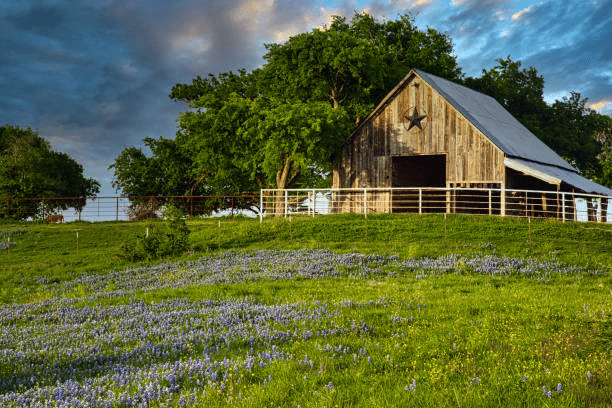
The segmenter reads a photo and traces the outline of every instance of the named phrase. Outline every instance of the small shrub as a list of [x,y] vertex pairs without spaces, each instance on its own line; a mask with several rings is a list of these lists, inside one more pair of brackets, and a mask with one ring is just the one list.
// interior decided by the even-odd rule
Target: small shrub
[[158,259],[165,256],[176,256],[186,252],[189,248],[189,236],[190,232],[186,225],[182,211],[169,205],[164,211],[164,215],[166,222],[162,224],[147,224],[145,233],[138,236],[133,240],[126,242],[122,244],[120,256],[131,261]]
[[155,204],[153,200],[148,201],[143,203],[134,204],[126,211],[130,221],[141,221],[151,219],[155,219],[159,218],[156,209]]

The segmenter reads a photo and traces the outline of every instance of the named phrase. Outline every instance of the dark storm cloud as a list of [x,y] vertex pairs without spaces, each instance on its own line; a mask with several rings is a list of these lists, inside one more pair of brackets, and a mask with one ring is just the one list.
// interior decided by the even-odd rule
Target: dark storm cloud
[[[264,42],[272,42],[285,30],[294,34],[307,30],[314,19],[305,17],[311,8],[321,5],[300,1],[180,0],[171,2],[156,0],[20,0],[0,4],[0,122],[36,128],[58,150],[68,153],[103,182],[103,191],[109,192],[107,168],[125,145],[141,146],[143,137],[173,137],[176,130],[175,119],[187,106],[171,101],[167,96],[175,83],[188,83],[196,76],[245,68],[249,70],[263,64]],[[323,12],[315,11],[310,17],[319,18]]]
[[568,90],[568,83],[594,103],[610,95],[612,14],[604,11],[610,2],[554,1],[529,4],[517,8],[515,1],[497,0],[413,0],[343,1],[319,0],[309,2],[294,0],[178,0],[170,2],[159,0],[17,0],[0,4],[0,122],[34,127],[59,150],[70,154],[103,183],[103,192],[110,193],[108,167],[125,145],[141,146],[143,137],[174,137],[175,119],[187,106],[171,101],[167,96],[175,83],[189,83],[196,76],[244,68],[250,70],[263,64],[264,43],[285,41],[290,36],[329,24],[330,14],[350,16],[364,8],[374,16],[392,18],[407,12],[427,19],[419,22],[419,28],[431,27],[451,36],[465,73],[478,76],[482,68],[491,68],[496,58],[511,56],[537,68],[545,78],[548,92]]
[[[262,56],[252,54],[253,42],[231,18],[231,11],[239,1],[165,2],[123,1],[87,4],[83,1],[58,1],[54,2],[21,2],[13,7],[0,8],[0,106],[0,122],[33,127],[50,140],[56,149],[68,152],[86,167],[90,164],[99,168],[94,173],[101,174],[125,145],[139,145],[145,136],[173,137],[175,130],[174,120],[185,106],[171,101],[167,96],[175,83],[189,81],[196,75],[254,66]],[[208,42],[206,49],[193,46],[202,39]]]

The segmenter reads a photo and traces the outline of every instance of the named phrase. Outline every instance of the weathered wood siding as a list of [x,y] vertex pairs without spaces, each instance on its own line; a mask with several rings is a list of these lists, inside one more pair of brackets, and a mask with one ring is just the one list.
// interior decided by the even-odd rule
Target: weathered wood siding
[[[346,146],[341,160],[333,174],[333,188],[392,187],[392,157],[407,155],[446,155],[446,185],[466,185],[480,183],[504,183],[504,153],[498,148],[435,90],[415,73],[400,86],[395,91],[360,127]],[[420,114],[426,113],[426,126],[422,131],[415,126],[409,132],[403,124],[408,121],[403,116],[411,114],[415,106]]]

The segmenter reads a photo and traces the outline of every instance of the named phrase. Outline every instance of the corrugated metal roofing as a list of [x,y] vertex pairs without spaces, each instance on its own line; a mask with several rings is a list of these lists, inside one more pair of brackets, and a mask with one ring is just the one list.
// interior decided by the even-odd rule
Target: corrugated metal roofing
[[517,120],[500,104],[494,98],[463,86],[419,70],[413,70],[435,89],[498,147],[508,156],[560,167],[575,172],[575,168],[565,161]]
[[[544,165],[524,160],[516,159],[506,159],[505,163],[507,166],[519,171],[529,172],[520,168],[521,165],[539,172],[544,173],[554,178],[562,181],[586,193],[604,195],[612,197],[612,189],[607,188],[581,176],[575,172],[566,170],[556,167]],[[540,178],[535,172],[531,172],[530,175]],[[546,181],[550,183],[550,180],[543,180]],[[515,163],[520,165],[516,167]]]

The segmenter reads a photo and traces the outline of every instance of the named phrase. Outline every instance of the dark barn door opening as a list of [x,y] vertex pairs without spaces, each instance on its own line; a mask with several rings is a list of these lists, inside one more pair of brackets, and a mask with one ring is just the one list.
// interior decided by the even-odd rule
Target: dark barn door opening
[[[446,155],[419,155],[415,156],[396,156],[392,158],[392,187],[446,187]],[[429,213],[436,212],[445,212],[446,208],[446,193],[443,191],[428,191],[424,190],[421,197],[421,205],[419,206],[419,191],[401,192],[393,191],[392,212],[419,212],[419,208],[423,212]]]

